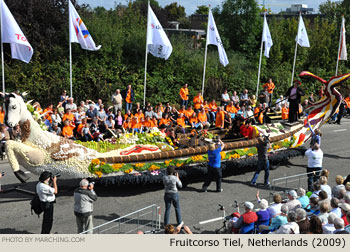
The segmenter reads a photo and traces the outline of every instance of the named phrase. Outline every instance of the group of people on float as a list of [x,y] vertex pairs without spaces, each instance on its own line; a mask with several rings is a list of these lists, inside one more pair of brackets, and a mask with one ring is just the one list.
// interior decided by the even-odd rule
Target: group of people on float
[[230,233],[265,233],[288,234],[350,234],[350,175],[345,179],[339,174],[335,178],[335,184],[332,188],[328,185],[329,171],[325,168],[321,173],[319,179],[313,185],[312,191],[307,192],[302,188],[288,191],[286,200],[283,200],[281,194],[274,194],[273,199],[273,203],[269,204],[266,199],[260,199],[258,190],[256,196],[258,205],[256,210],[253,203],[248,201],[244,203],[244,212],[241,216],[239,213],[233,213],[228,229]]

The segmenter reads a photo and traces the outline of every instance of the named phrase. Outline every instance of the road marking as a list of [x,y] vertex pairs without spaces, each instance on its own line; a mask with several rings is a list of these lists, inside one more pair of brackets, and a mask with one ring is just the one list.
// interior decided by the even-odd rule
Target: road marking
[[345,131],[348,129],[341,129],[337,130],[334,130],[334,132],[338,132]]

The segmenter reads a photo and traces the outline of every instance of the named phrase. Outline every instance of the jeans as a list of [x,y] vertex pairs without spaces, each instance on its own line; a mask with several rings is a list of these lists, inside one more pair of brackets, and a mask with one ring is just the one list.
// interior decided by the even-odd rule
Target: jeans
[[260,172],[263,170],[265,171],[264,182],[266,184],[270,183],[269,182],[269,171],[270,165],[269,160],[258,160],[258,168],[254,175],[252,181],[251,179],[251,183],[256,183],[257,180]]
[[132,103],[127,103],[126,101],[126,108],[125,112],[127,112],[129,109],[132,113],[131,109],[132,111]]
[[88,215],[90,216],[76,216],[76,222],[78,230],[78,234],[88,230],[90,230],[92,231],[87,232],[87,234],[91,234],[94,232],[91,229],[93,229],[93,219],[92,215]]
[[50,234],[52,228],[53,222],[54,207],[53,202],[41,202],[41,206],[43,210],[44,213],[43,218],[41,234]]
[[221,186],[222,172],[222,168],[216,168],[209,166],[208,167],[208,174],[202,188],[205,189],[210,185],[211,181],[213,181],[215,178],[216,184],[216,190],[219,191],[221,190]]
[[171,205],[172,203],[175,209],[177,223],[178,225],[181,224],[182,220],[180,208],[179,197],[178,193],[165,193],[164,197],[165,207],[164,223],[164,227],[165,226],[169,224]]
[[307,169],[307,173],[314,172],[316,173],[314,174],[307,174],[308,180],[308,191],[313,191],[313,186],[314,182],[317,182],[320,176],[320,173],[322,169],[322,167],[314,167],[312,168],[308,167]]
[[181,106],[185,105],[186,110],[188,105],[188,100],[181,100]]

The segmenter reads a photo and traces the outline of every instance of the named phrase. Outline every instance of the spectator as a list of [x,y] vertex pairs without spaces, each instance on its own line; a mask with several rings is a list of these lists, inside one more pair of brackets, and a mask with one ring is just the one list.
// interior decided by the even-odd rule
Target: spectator
[[282,198],[280,194],[277,193],[273,195],[273,199],[274,203],[269,206],[268,208],[269,214],[270,212],[270,217],[271,219],[277,215],[281,213],[282,202]]
[[63,122],[68,121],[69,121],[69,123],[73,125],[75,121],[75,117],[70,108],[68,108],[62,119]]
[[225,113],[223,109],[219,106],[217,109],[216,117],[215,126],[219,128],[224,129],[225,127],[224,128],[225,118]]
[[321,174],[320,172],[320,176],[324,176],[328,179],[326,180],[329,180],[329,170],[325,169],[322,169]]
[[216,181],[216,191],[218,192],[222,192],[223,190],[221,186],[222,171],[221,166],[221,156],[220,152],[224,149],[225,146],[223,142],[219,139],[217,140],[219,141],[214,142],[209,145],[208,156],[209,161],[208,164],[208,173],[205,182],[202,187],[202,192],[206,192],[208,187],[213,179],[217,180]]
[[282,225],[275,233],[278,234],[298,234],[300,233],[299,226],[296,222],[297,219],[296,218],[297,216],[295,212],[294,211],[290,211],[289,210],[287,220],[288,218],[288,223]]
[[99,111],[97,112],[97,116],[99,128],[100,132],[103,133],[106,131],[106,125],[107,115],[104,109],[104,106],[101,104],[99,107]]
[[10,128],[8,129],[11,141],[12,140],[20,140],[21,138],[21,129],[19,124],[17,124],[14,128]]
[[286,204],[288,207],[289,211],[296,211],[296,209],[301,207],[301,205],[300,201],[297,200],[297,194],[295,190],[290,190],[287,195],[288,199],[288,202]]
[[334,230],[333,234],[349,234],[349,232],[344,229],[344,220],[340,218],[336,218],[334,221],[335,232]]
[[310,104],[311,104],[311,105],[315,103],[314,96],[315,95],[311,92],[308,99]]
[[244,205],[245,213],[240,216],[238,220],[234,223],[233,224],[233,228],[235,228],[240,229],[239,233],[244,234],[248,233],[252,233],[254,230],[254,223],[258,220],[258,216],[257,215],[253,210],[254,206],[253,203],[249,202],[245,202]]
[[323,226],[323,224],[327,224],[328,222],[328,216],[329,206],[328,202],[324,201],[323,200],[320,204],[319,202],[320,211],[321,212],[317,215],[320,220],[322,224]]
[[183,227],[183,231],[187,234],[192,234],[192,232],[189,228],[189,227],[185,225],[185,227],[183,224],[183,223],[179,225],[175,228],[174,227],[172,224],[169,224],[165,226],[165,234],[179,234],[181,231]]
[[323,233],[322,224],[320,220],[317,216],[313,215],[310,218],[310,223],[309,230],[308,234],[321,234]]
[[305,195],[306,193],[304,189],[303,188],[299,188],[298,191],[299,196],[298,200],[299,200],[301,204],[301,208],[306,208],[309,204],[309,197],[308,197]]
[[68,99],[69,99],[68,94],[67,96],[67,92],[68,91],[64,90],[61,95],[60,97],[60,101],[62,104],[64,108],[66,104]]
[[249,99],[249,103],[253,109],[256,107],[257,100],[255,95],[251,95],[251,97]]
[[315,197],[318,198],[319,198],[319,193],[321,192],[321,188],[319,183],[317,182],[316,181],[313,185],[313,188],[312,193],[310,197],[311,198]]
[[345,224],[345,226],[349,225],[349,224],[346,217],[347,213],[350,212],[350,205],[346,203],[339,203],[338,205],[341,210],[342,215],[341,220],[342,218]]
[[201,92],[198,92],[197,96],[195,96],[193,100],[195,112],[197,112],[198,113],[200,109],[204,102],[203,96],[202,96]]
[[[349,212],[348,211],[346,215],[347,221],[349,224],[350,222],[350,211]],[[350,233],[350,224],[346,225],[344,229],[348,232]]]
[[121,94],[120,89],[116,89],[115,93],[113,94],[111,98],[113,106],[114,112],[114,114],[117,114],[117,111],[120,110],[121,112],[122,108],[123,98]]
[[268,226],[260,225],[260,230],[267,230],[274,231],[278,230],[281,226],[287,223],[288,223],[287,217],[288,213],[288,205],[287,207],[284,203],[281,208],[280,210],[280,214],[275,215],[271,220],[271,224]]
[[5,149],[5,145],[6,141],[10,140],[10,135],[8,131],[6,126],[5,125],[1,125],[0,128],[0,157],[2,161],[4,158]]
[[53,114],[51,116],[52,124],[54,124],[61,125],[62,121],[57,109],[54,109]]
[[201,107],[198,114],[198,119],[202,126],[200,127],[204,128],[208,128],[210,127],[210,123],[208,122],[208,118],[206,112],[205,114],[205,110],[203,106],[201,106]]
[[345,189],[345,186],[343,185],[344,179],[341,175],[337,175],[335,179],[335,181],[337,185],[332,188],[332,195],[335,197],[339,198],[339,197],[338,193],[339,195],[340,190]]
[[309,206],[310,206],[308,210],[309,210],[308,216],[309,215],[313,215],[311,214],[318,215],[320,212],[318,202],[319,201],[317,197],[312,197],[314,198],[310,198]]
[[299,116],[299,107],[301,99],[301,98],[304,94],[304,91],[300,88],[301,82],[297,80],[294,80],[294,86],[289,88],[285,95],[288,99],[289,103],[289,113],[288,117],[289,119],[289,123],[293,123],[293,122],[297,121],[297,120]]
[[263,90],[260,92],[259,97],[259,102],[262,104],[266,103],[267,105],[269,102],[269,97],[268,88],[266,85]]
[[94,105],[92,103],[91,105],[90,103],[89,108],[86,113],[87,121],[87,123],[92,123],[93,119],[96,118],[97,118],[97,110],[96,110]]
[[283,104],[287,105],[286,104],[286,101],[283,96],[284,95],[280,95],[280,97],[276,100],[276,104],[275,107],[276,111],[281,111],[282,109]]
[[86,102],[82,101],[81,101],[79,105],[82,109],[82,111],[86,113],[86,112],[89,108],[89,106],[84,103]]
[[232,100],[234,104],[239,104],[239,100],[240,102],[239,97],[240,96],[238,96],[236,91],[233,91],[233,93],[231,97],[231,101]]
[[41,234],[50,234],[51,229],[52,229],[53,222],[54,206],[55,201],[56,203],[55,196],[58,192],[57,181],[57,177],[52,175],[53,174],[47,171],[45,171],[40,174],[39,181],[36,186],[36,192],[38,195],[41,203],[41,207],[44,213],[42,225]]
[[132,106],[134,99],[134,90],[132,90],[131,85],[128,85],[126,90],[123,91],[122,97],[124,97],[126,106],[125,111],[129,111],[128,110],[132,111]]
[[56,135],[60,136],[62,132],[61,128],[57,126],[59,125],[57,123],[53,123],[51,126],[51,129],[48,131]]
[[124,119],[122,115],[121,110],[118,110],[115,117],[115,128],[118,130],[122,131],[123,127]]
[[221,106],[222,106],[226,107],[230,101],[230,99],[229,95],[227,91],[227,89],[225,89],[223,94],[221,96]]
[[269,104],[267,105],[271,106],[273,96],[273,92],[275,88],[275,84],[273,83],[271,78],[270,78],[268,83],[265,83],[263,86],[263,88],[267,87],[267,89],[269,97]]
[[185,106],[186,109],[188,105],[188,98],[189,100],[188,95],[189,95],[188,84],[186,83],[180,90],[179,95],[180,93],[180,102],[181,106]]
[[323,176],[321,176],[319,180],[319,182],[321,185],[321,190],[325,191],[326,192],[329,199],[332,197],[331,188],[327,183],[328,183],[328,181],[327,177]]
[[300,234],[305,234],[309,231],[309,227],[310,223],[308,218],[307,217],[306,211],[302,208],[298,208],[297,210],[296,208],[297,223],[299,227]]
[[259,202],[260,211],[259,209],[256,213],[258,217],[257,224],[256,222],[256,226],[259,230],[259,226],[262,225],[268,225],[270,220],[270,214],[268,210],[267,211],[268,204],[267,200],[263,199]]
[[312,185],[319,179],[320,173],[322,169],[323,152],[322,151],[317,143],[315,143],[312,148],[309,148],[305,153],[305,154],[308,158],[307,177],[308,175],[308,190],[311,191],[312,189]]
[[334,224],[334,220],[338,217],[337,216],[336,214],[331,212],[330,214],[329,212],[328,219],[328,223],[327,223],[323,225],[322,224],[323,234],[333,234],[335,230]]
[[257,170],[254,175],[250,183],[251,185],[255,186],[260,172],[263,170],[265,171],[264,182],[265,185],[270,185],[269,178],[269,172],[270,164],[268,158],[267,152],[268,150],[271,146],[268,138],[264,139],[263,137],[258,137],[258,144],[256,145],[258,152],[258,165]]
[[179,176],[177,172],[175,172],[175,167],[173,166],[168,166],[167,169],[167,173],[168,174],[163,177],[163,183],[165,187],[164,201],[165,203],[164,225],[165,226],[169,225],[170,215],[170,208],[172,203],[175,209],[177,222],[178,225],[183,224],[181,214],[179,199],[178,191],[177,187],[181,188],[182,186],[181,179],[180,181]]
[[64,122],[64,126],[62,130],[62,135],[65,139],[66,138],[73,140],[77,140],[76,139],[74,136],[73,131],[75,127],[72,123],[69,122],[69,120],[65,120]]
[[77,106],[74,102],[74,98],[72,97],[71,96],[68,100],[68,102],[65,106],[65,107],[66,112],[69,108],[73,114],[74,113],[77,111]]
[[243,92],[240,96],[240,106],[247,106],[249,103],[249,99],[248,90],[246,89],[245,88]]
[[339,199],[338,199],[334,197],[333,197],[330,202],[331,210],[332,213],[336,214],[336,216],[340,218],[342,217],[342,213],[340,208],[338,207],[339,203]]

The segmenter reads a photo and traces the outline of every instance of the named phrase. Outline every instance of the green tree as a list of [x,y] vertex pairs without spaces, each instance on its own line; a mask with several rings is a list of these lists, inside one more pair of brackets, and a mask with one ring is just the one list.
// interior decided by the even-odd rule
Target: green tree
[[180,5],[176,2],[174,2],[170,4],[165,6],[164,9],[166,11],[167,15],[169,21],[176,21],[180,19],[180,18],[184,18],[186,16],[185,9],[184,7]]
[[197,6],[197,8],[194,14],[208,15],[209,11],[209,7],[205,5],[199,5],[201,6]]

